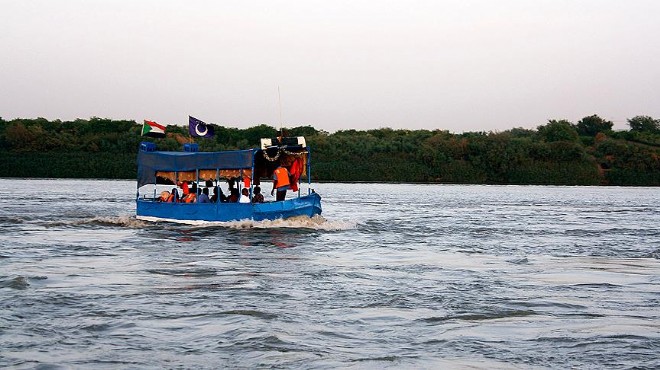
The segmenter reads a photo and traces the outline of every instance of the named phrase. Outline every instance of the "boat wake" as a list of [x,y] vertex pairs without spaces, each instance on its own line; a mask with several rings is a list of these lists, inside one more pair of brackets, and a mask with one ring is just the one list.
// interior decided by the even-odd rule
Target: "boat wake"
[[284,219],[256,221],[247,220],[221,223],[225,226],[237,229],[262,228],[264,229],[273,228],[294,228],[333,231],[349,230],[357,228],[357,223],[348,221],[329,221],[319,215],[316,215],[311,218],[307,216],[300,216]]
[[93,224],[101,226],[118,226],[132,228],[142,228],[148,226],[147,222],[138,219],[134,216],[124,215],[123,216],[113,217],[106,217],[98,216],[86,221],[86,223]]
[[54,227],[61,226],[75,227],[80,226],[99,226],[114,227],[137,228],[144,228],[149,226],[149,223],[138,219],[134,216],[126,215],[120,216],[99,216],[71,221],[64,221],[50,222],[48,226]]
[[139,217],[128,215],[120,216],[98,216],[90,218],[71,220],[50,222],[46,222],[46,227],[115,227],[135,229],[148,229],[158,223],[166,222],[203,228],[210,227],[222,227],[240,230],[243,229],[274,229],[281,228],[332,231],[352,230],[357,228],[357,223],[352,221],[330,221],[317,214],[313,217],[303,216],[299,216],[286,219],[267,220],[261,221],[245,220],[222,222],[213,221],[175,220],[150,217]]
[[158,221],[171,222],[199,227],[225,227],[235,229],[272,229],[279,228],[302,229],[307,229],[329,231],[338,231],[356,229],[358,223],[350,221],[329,221],[319,215],[311,217],[305,216],[298,216],[285,219],[267,220],[260,221],[248,220],[230,221],[226,222],[212,221],[179,220],[161,219],[150,217],[140,217],[137,221],[142,220],[160,222]]

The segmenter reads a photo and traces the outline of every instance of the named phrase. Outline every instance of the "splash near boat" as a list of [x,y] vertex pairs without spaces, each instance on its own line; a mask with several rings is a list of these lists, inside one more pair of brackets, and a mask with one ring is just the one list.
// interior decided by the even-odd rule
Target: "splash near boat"
[[[261,139],[261,148],[215,152],[199,152],[197,144],[184,144],[183,152],[158,151],[155,144],[150,142],[141,142],[137,160],[138,164],[136,210],[136,218],[148,221],[165,221],[178,222],[201,221],[223,222],[245,220],[258,221],[284,219],[301,216],[311,217],[321,214],[321,197],[311,188],[311,156],[304,137]],[[265,201],[262,192],[270,190],[261,188],[262,180],[272,180],[271,194],[277,192],[276,201]],[[306,188],[302,181],[304,177],[307,181]],[[226,183],[226,194],[221,188]]]

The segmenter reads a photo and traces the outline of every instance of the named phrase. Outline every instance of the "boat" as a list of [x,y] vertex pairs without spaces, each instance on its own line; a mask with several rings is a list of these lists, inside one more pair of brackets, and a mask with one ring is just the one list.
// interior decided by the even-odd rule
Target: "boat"
[[[136,219],[150,221],[165,221],[187,223],[198,221],[221,222],[248,220],[258,221],[284,219],[300,216],[314,217],[322,212],[320,195],[315,192],[311,185],[311,155],[303,136],[294,138],[271,138],[261,139],[261,147],[252,149],[211,152],[199,152],[197,143],[184,144],[183,151],[158,151],[155,144],[151,142],[141,142],[137,158],[138,169],[137,176]],[[286,200],[252,203],[256,187],[261,185],[263,180],[272,178],[274,170],[281,165],[289,170],[291,183]],[[235,189],[240,192],[243,188],[248,189],[250,203],[229,202],[224,200],[221,184],[227,184],[230,189]],[[196,190],[187,191],[200,194],[200,198],[188,203],[180,200],[186,186]],[[204,188],[209,189],[203,192],[209,194],[211,202],[200,202],[201,194]],[[265,192],[269,192],[271,181],[263,182]],[[304,176],[307,180],[306,190],[302,189],[304,185],[301,180]]]

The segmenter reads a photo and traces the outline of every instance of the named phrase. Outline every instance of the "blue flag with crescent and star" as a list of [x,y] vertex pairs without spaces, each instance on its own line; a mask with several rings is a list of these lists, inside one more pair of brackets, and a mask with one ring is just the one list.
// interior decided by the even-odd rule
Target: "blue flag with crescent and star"
[[202,121],[191,116],[189,116],[189,132],[191,136],[196,137],[202,137],[209,138],[214,136],[214,131],[213,126],[209,125]]

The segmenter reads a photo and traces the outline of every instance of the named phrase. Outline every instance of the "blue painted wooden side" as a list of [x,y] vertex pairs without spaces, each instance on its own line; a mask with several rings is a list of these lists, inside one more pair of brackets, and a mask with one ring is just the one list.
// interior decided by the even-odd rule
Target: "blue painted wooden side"
[[136,212],[138,217],[143,216],[175,220],[232,221],[250,219],[259,221],[264,220],[273,220],[281,218],[286,218],[304,215],[311,217],[317,214],[321,214],[321,198],[318,194],[314,193],[309,195],[278,202],[257,203],[253,204],[237,203],[166,203],[142,199],[137,199]]

